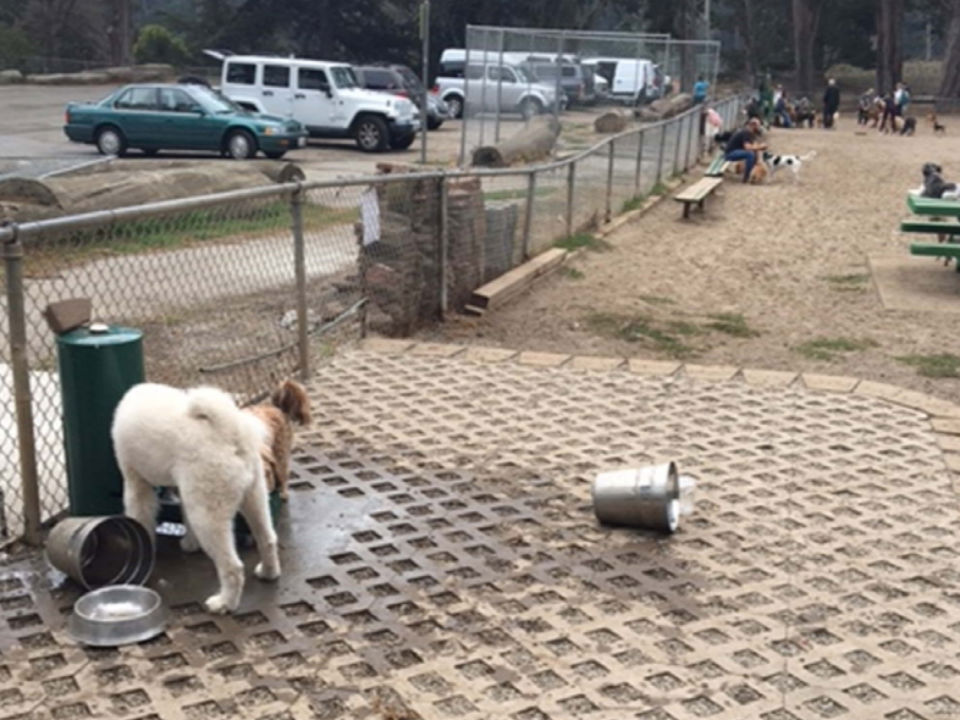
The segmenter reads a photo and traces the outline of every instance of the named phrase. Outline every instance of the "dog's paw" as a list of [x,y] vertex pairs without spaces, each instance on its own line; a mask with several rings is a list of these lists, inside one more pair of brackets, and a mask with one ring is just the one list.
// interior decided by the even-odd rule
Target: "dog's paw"
[[181,550],[186,553],[194,553],[200,550],[199,544],[196,538],[193,534],[188,532],[188,533],[180,539],[180,546]]
[[208,612],[212,614],[225,614],[235,609],[235,607],[230,607],[222,595],[218,594],[207,598],[204,604]]
[[255,566],[254,572],[255,576],[262,580],[269,581],[276,581],[280,576],[280,567],[268,568],[262,561]]

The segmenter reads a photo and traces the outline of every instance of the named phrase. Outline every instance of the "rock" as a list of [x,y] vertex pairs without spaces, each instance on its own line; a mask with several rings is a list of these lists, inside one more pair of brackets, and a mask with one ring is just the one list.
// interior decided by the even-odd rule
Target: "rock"
[[16,69],[0,70],[0,85],[13,84],[23,82],[24,78],[22,72]]

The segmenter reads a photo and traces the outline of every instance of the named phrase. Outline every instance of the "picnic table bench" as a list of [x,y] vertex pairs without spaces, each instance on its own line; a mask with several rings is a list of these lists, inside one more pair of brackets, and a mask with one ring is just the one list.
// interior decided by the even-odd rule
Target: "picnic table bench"
[[722,177],[724,174],[730,163],[725,158],[725,154],[722,152],[715,157],[704,173],[705,176],[710,177]]
[[674,196],[675,200],[684,204],[683,213],[684,220],[689,217],[690,206],[695,203],[702,211],[704,200],[716,190],[723,182],[722,178],[705,177]]
[[926,219],[936,217],[948,217],[960,219],[960,201],[927,198],[910,194],[907,198],[908,207],[917,215],[926,217],[913,217],[901,221],[900,231],[906,233],[935,234],[941,242],[935,243],[912,243],[910,247],[910,255],[927,256],[958,260],[957,269],[960,273],[960,243],[953,242],[953,238],[960,235],[960,223],[953,220]]
[[931,198],[908,194],[907,199],[907,204],[909,208],[914,214],[947,217],[960,217],[960,201]]

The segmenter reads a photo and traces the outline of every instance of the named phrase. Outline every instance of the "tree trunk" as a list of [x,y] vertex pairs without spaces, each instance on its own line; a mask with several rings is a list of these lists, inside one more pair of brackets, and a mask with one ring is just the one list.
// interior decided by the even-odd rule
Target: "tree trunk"
[[947,38],[946,54],[943,66],[941,82],[939,93],[940,97],[960,97],[960,0],[950,0],[950,22],[948,27]]
[[794,33],[795,66],[800,94],[811,95],[817,86],[816,77],[815,49],[819,23],[823,0],[792,0]]
[[755,75],[757,68],[755,53],[754,26],[754,4],[753,0],[742,0],[743,24],[743,39],[745,50],[745,68],[747,76],[752,79]]
[[903,64],[901,28],[904,20],[904,0],[879,0],[877,8],[877,90],[881,93],[892,92],[897,84],[902,80],[902,68]]

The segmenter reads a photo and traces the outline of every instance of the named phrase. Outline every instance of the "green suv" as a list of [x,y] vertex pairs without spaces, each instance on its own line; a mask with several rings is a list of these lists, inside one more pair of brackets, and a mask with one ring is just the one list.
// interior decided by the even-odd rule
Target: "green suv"
[[162,149],[181,150],[209,150],[237,159],[253,158],[260,150],[269,158],[280,158],[289,150],[306,145],[307,132],[298,121],[245,111],[217,92],[205,86],[190,84],[140,84],[125,86],[99,102],[67,104],[64,131],[71,141],[96,145],[102,154],[121,156],[130,148],[137,148],[150,155]]

